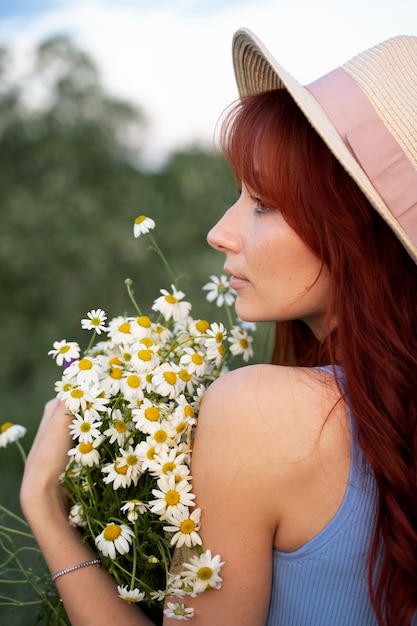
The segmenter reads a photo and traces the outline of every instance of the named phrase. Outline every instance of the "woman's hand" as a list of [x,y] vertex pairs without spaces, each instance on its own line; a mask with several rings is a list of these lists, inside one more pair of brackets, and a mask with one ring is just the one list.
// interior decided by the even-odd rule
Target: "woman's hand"
[[22,509],[29,522],[34,515],[43,515],[53,500],[57,503],[62,510],[66,510],[66,500],[64,492],[59,480],[60,476],[64,471],[68,462],[68,451],[71,446],[71,438],[69,434],[70,417],[64,404],[56,398],[47,403],[35,438],[26,462],[20,495]]

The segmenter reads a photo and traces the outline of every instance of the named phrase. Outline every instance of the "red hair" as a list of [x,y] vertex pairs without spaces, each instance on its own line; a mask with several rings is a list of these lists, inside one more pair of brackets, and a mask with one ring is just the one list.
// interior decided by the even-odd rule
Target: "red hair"
[[[320,344],[301,321],[277,323],[273,362],[313,366],[325,363],[343,364],[348,401],[357,426],[359,442],[374,471],[379,495],[372,543],[369,548],[369,590],[379,626],[409,626],[417,605],[417,267],[389,228],[336,159],[285,90],[275,90],[244,99],[229,111],[221,126],[221,145],[237,179],[250,187],[268,207],[280,210],[286,220],[330,271],[330,289],[325,324],[325,338]],[[331,321],[337,319],[337,328],[332,330]]]

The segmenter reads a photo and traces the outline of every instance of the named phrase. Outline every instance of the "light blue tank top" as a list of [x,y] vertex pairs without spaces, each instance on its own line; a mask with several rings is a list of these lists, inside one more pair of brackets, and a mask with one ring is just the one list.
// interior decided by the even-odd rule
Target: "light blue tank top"
[[[349,415],[351,432],[351,452],[350,475],[344,499],[336,515],[318,535],[299,549],[291,553],[273,552],[273,574],[270,607],[266,626],[377,626],[377,621],[369,599],[367,581],[367,556],[372,534],[377,491],[373,473],[356,440],[352,419]],[[332,373],[331,367],[320,368]]]

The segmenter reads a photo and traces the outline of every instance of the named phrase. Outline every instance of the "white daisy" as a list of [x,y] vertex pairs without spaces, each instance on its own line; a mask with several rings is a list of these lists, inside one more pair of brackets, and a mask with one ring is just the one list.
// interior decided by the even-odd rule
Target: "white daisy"
[[151,320],[148,316],[142,315],[132,320],[131,325],[131,330],[133,335],[136,339],[140,339],[146,337],[150,337],[152,333],[153,329],[153,324]]
[[173,319],[174,321],[178,321],[182,318],[187,317],[191,309],[191,303],[185,301],[181,302],[185,295],[182,291],[177,290],[174,285],[171,285],[172,294],[163,288],[160,291],[162,295],[155,300],[152,306],[152,310],[159,311],[163,315],[166,320]]
[[212,275],[210,277],[211,281],[205,284],[201,289],[208,291],[206,298],[210,302],[216,301],[216,306],[221,307],[225,302],[227,306],[232,306],[235,300],[236,292],[230,288],[229,281],[226,275],[219,277]]
[[64,362],[69,363],[74,360],[79,358],[80,352],[80,348],[77,342],[67,342],[65,339],[60,341],[55,341],[53,344],[53,348],[47,353],[55,359],[58,366],[62,366]]
[[142,601],[145,597],[145,593],[136,588],[130,589],[126,586],[122,586],[118,585],[117,587],[118,593],[120,598],[129,603],[133,604]]
[[99,428],[102,424],[102,421],[96,421],[94,415],[93,417],[87,409],[82,417],[78,413],[72,421],[70,428],[70,433],[73,439],[77,439],[81,442],[87,443],[92,441],[101,435]]
[[109,523],[100,534],[96,537],[95,542],[98,548],[104,555],[109,557],[114,560],[116,557],[116,551],[120,554],[126,554],[130,549],[134,533],[129,527],[123,524]]
[[132,368],[139,373],[144,373],[149,372],[156,368],[160,364],[159,347],[152,342],[152,345],[144,345],[142,342],[135,346],[135,350],[132,354]]
[[98,382],[102,374],[102,370],[100,365],[96,361],[89,357],[83,357],[82,359],[74,361],[66,370],[66,374],[69,378],[73,377],[77,382],[80,385],[84,384],[91,385]]
[[86,410],[89,399],[88,393],[82,386],[76,385],[72,386],[66,385],[63,390],[58,392],[58,397],[63,400],[70,413],[75,414],[81,411]]
[[120,510],[125,513],[129,521],[135,522],[140,515],[145,513],[148,509],[148,505],[137,499],[133,499],[128,501],[124,503]]
[[69,520],[69,524],[74,527],[86,527],[87,523],[84,517],[83,508],[82,504],[74,504],[71,508],[68,516]]
[[161,474],[179,476],[183,479],[189,475],[190,471],[188,467],[185,463],[187,458],[185,453],[179,453],[177,448],[167,450],[163,450],[157,453],[149,465],[149,470],[154,476],[159,477]]
[[245,329],[236,326],[231,329],[230,335],[232,335],[227,338],[231,345],[230,350],[233,355],[241,355],[246,363],[253,355],[253,351],[252,344],[253,339],[248,333]]
[[143,234],[147,234],[151,230],[155,228],[155,221],[152,219],[144,215],[140,215],[135,219],[134,226],[134,237],[137,238]]
[[155,423],[160,421],[163,418],[162,405],[152,403],[148,398],[144,398],[144,399],[140,406],[132,409],[132,420],[138,429],[145,433],[151,433],[150,423]]
[[143,387],[142,389],[143,383],[142,378],[134,372],[125,372],[125,375],[121,378],[120,383],[120,389],[125,399],[129,401],[136,400],[141,400],[144,396]]
[[26,434],[27,430],[24,426],[12,423],[13,422],[4,422],[0,427],[0,447],[5,447],[11,443],[17,442],[21,438]]
[[90,442],[80,442],[77,446],[73,448],[68,451],[68,455],[73,458],[75,462],[82,465],[91,467],[94,465],[99,465],[100,460],[100,456],[99,452],[96,448],[102,443],[102,437],[99,437]]
[[194,501],[195,495],[191,492],[191,486],[188,482],[184,480],[177,484],[174,476],[161,477],[157,482],[159,489],[153,489],[152,492],[156,499],[149,502],[151,512],[167,517],[171,516],[177,508],[183,509],[185,507],[194,506]]
[[111,415],[111,421],[108,428],[103,432],[103,436],[109,437],[109,443],[112,444],[116,442],[119,446],[123,446],[124,443],[131,432],[131,422],[126,422],[123,417],[122,412],[118,409],[114,409]]
[[226,349],[223,343],[227,336],[227,332],[223,324],[214,322],[211,325],[207,332],[208,337],[204,342],[207,352],[207,357],[210,361],[212,358],[215,362],[216,366],[218,366],[226,353]]
[[119,316],[114,318],[109,322],[107,331],[110,338],[114,343],[118,344],[122,344],[127,342],[131,342],[134,340],[134,336],[132,332],[132,318],[129,317]]
[[200,377],[204,375],[206,368],[206,364],[204,360],[204,356],[198,351],[190,347],[184,348],[184,353],[181,357],[180,361],[180,365],[186,367],[190,373],[195,374]]
[[195,593],[199,593],[204,591],[209,588],[217,589],[221,587],[222,579],[219,575],[219,572],[224,563],[220,561],[220,556],[218,555],[212,557],[210,550],[207,550],[199,556],[194,556],[189,559],[189,562],[184,562],[183,567],[187,580],[192,587]]
[[129,446],[126,450],[120,449],[121,456],[116,460],[120,461],[121,465],[127,465],[127,471],[126,475],[133,480],[139,476],[141,472],[141,460],[137,450],[138,446]]
[[133,476],[128,474],[128,467],[124,461],[119,458],[113,463],[110,463],[103,466],[102,469],[103,474],[107,474],[102,481],[106,484],[113,483],[113,490],[116,490],[120,488],[126,489],[133,483],[135,486],[138,482],[139,474]]
[[94,330],[97,334],[101,334],[101,332],[106,330],[106,327],[104,323],[107,318],[106,314],[101,308],[96,310],[92,310],[87,313],[87,318],[81,319],[81,325],[83,329],[90,330]]
[[172,399],[179,395],[184,387],[184,383],[178,375],[180,370],[179,366],[171,362],[165,362],[157,368],[155,370],[152,377],[152,384],[155,390],[158,395]]
[[148,436],[145,441],[143,441],[136,447],[136,451],[142,463],[142,471],[146,471],[149,467],[150,463],[152,463],[157,453],[155,442],[152,437]]
[[163,611],[166,616],[172,618],[179,620],[187,620],[193,618],[194,614],[194,609],[190,607],[188,608],[182,603],[177,603],[167,602],[166,608]]
[[201,509],[197,508],[191,513],[186,509],[174,511],[169,520],[170,526],[164,526],[164,530],[170,533],[175,533],[169,542],[179,548],[185,544],[189,548],[196,545],[202,545],[202,540],[198,533],[200,527]]

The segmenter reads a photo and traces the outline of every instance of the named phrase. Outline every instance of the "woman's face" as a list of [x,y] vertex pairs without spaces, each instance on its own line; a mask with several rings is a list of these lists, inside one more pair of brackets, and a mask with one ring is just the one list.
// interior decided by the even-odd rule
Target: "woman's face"
[[329,285],[329,274],[327,269],[290,226],[286,222],[278,210],[265,207],[252,191],[243,185],[241,194],[237,202],[230,208],[208,234],[209,245],[226,254],[224,270],[230,277],[230,285],[237,293],[235,309],[238,316],[247,321],[279,321],[299,319],[307,323],[317,338],[321,339],[323,335],[323,323]]

